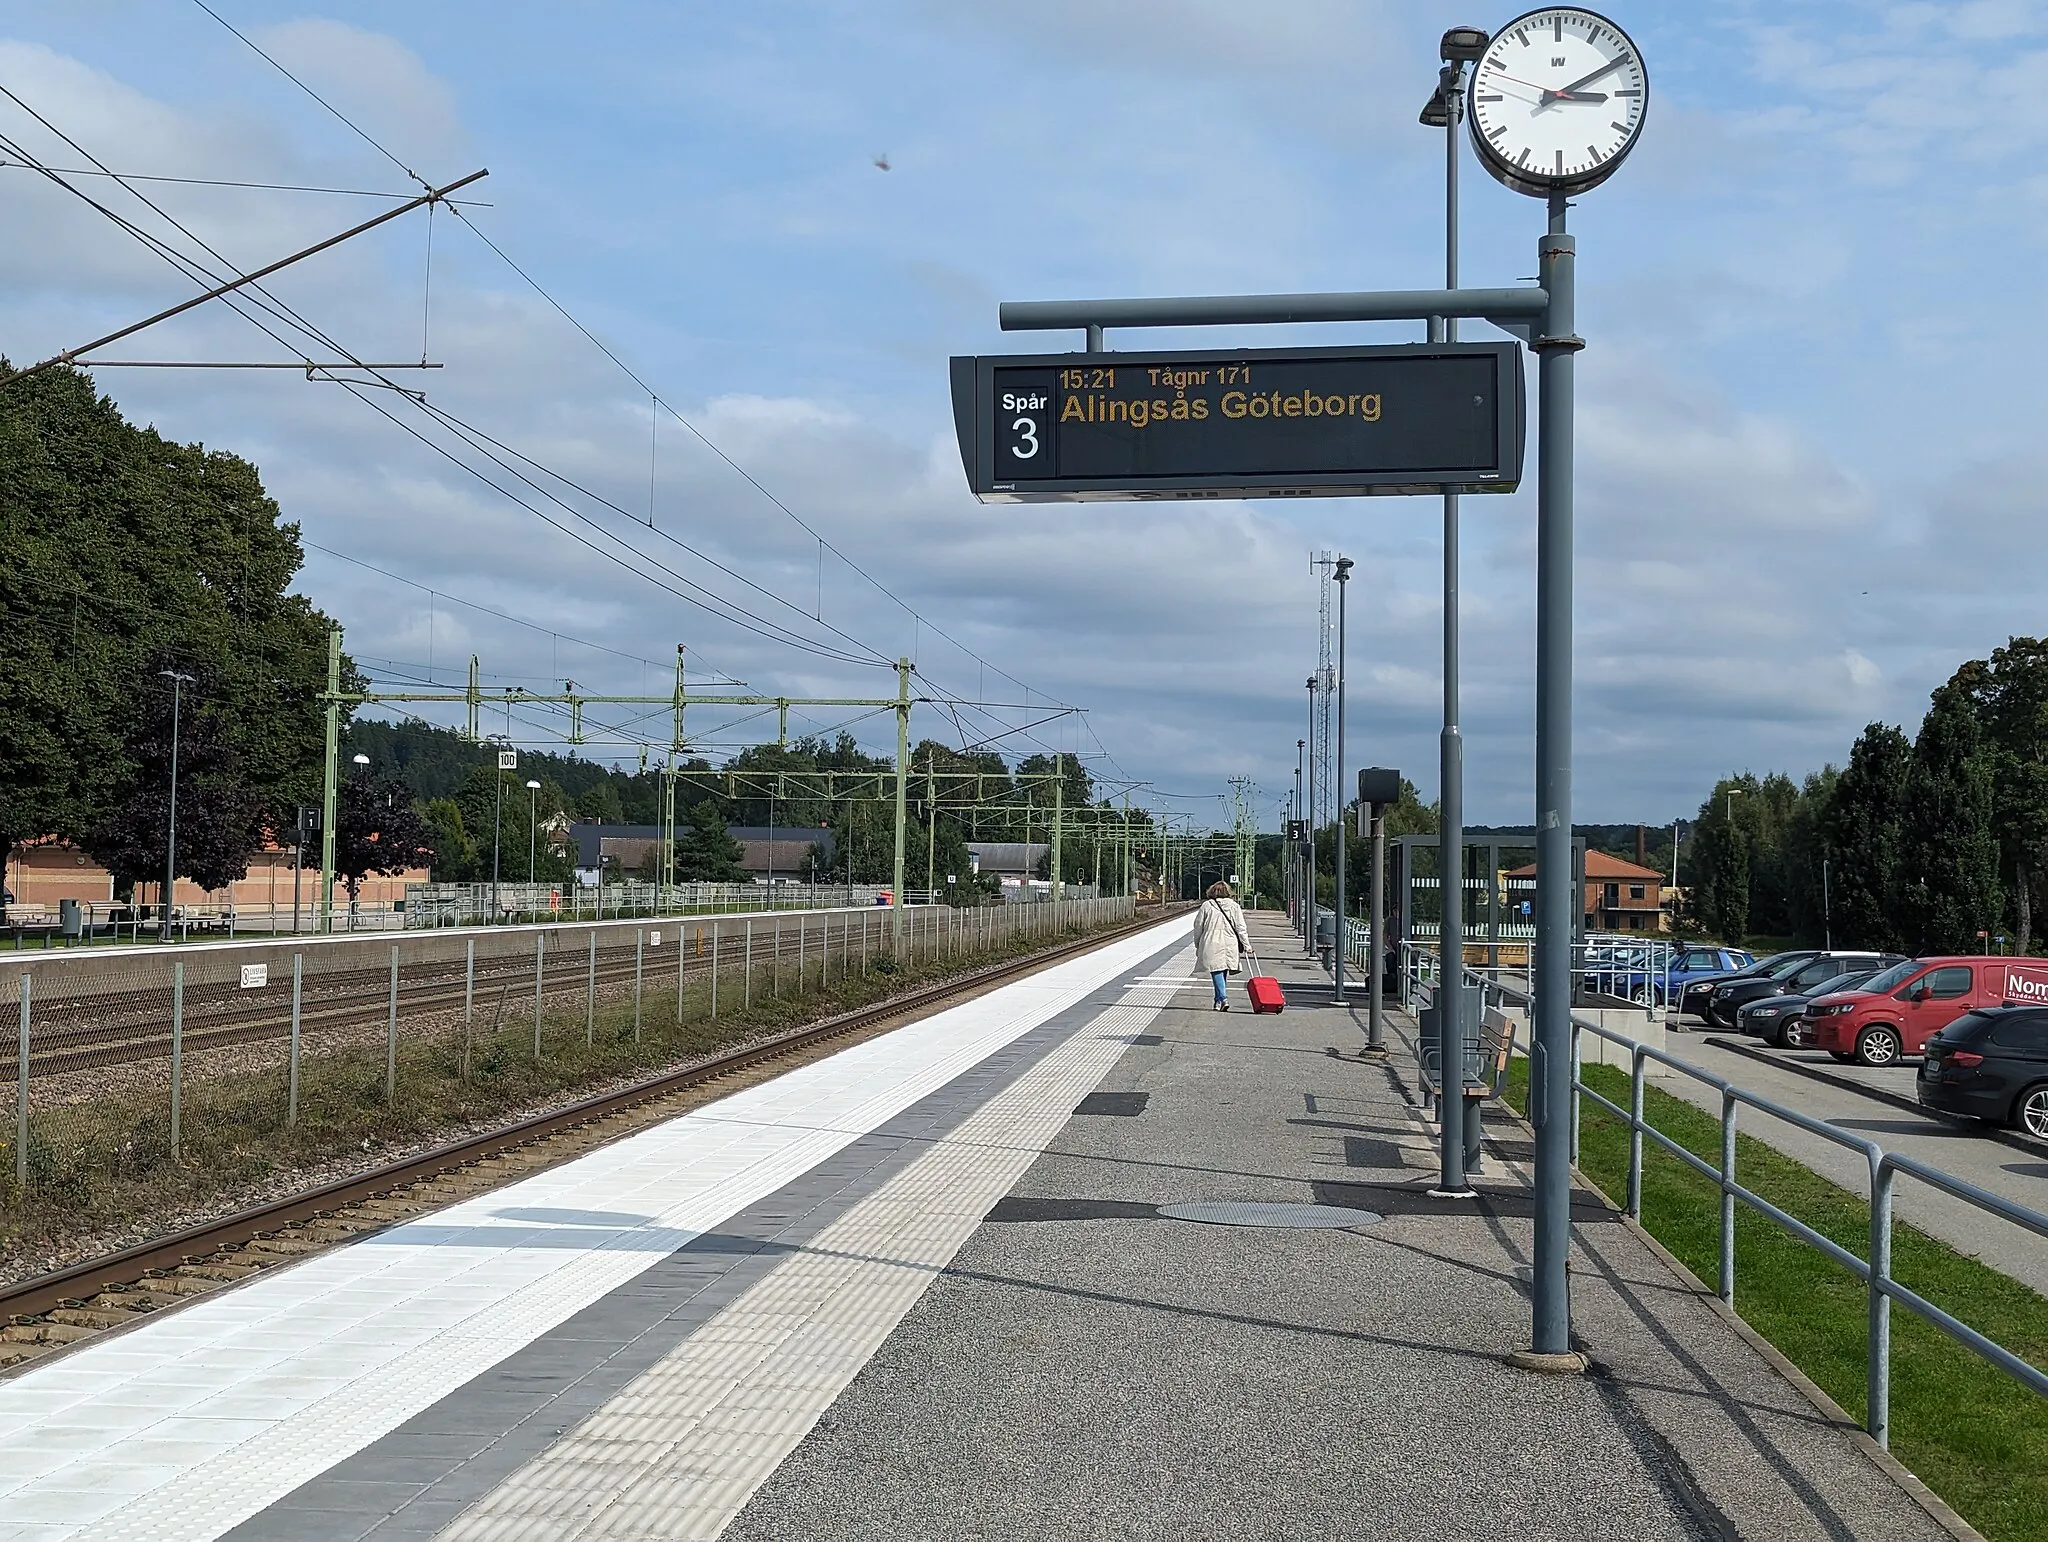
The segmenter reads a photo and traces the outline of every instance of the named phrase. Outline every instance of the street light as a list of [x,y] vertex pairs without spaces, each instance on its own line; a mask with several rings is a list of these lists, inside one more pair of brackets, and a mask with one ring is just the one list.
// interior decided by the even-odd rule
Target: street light
[[[1440,1060],[1447,1088],[1455,1075],[1462,1087],[1464,1033],[1463,984],[1464,827],[1460,678],[1460,608],[1459,493],[1447,486],[1443,493],[1443,724],[1440,737],[1439,862],[1441,901],[1439,985],[1437,995]],[[1445,131],[1445,288],[1458,288],[1458,127],[1462,114],[1465,65],[1481,59],[1491,39],[1483,29],[1456,26],[1443,34],[1440,45],[1441,66],[1438,85],[1419,117],[1422,124]],[[1471,1195],[1465,1168],[1465,1118],[1470,1109],[1461,1095],[1440,1095],[1440,1165],[1438,1193],[1457,1198]],[[1456,318],[1442,317],[1430,321],[1431,342],[1455,342]]]
[[530,779],[524,784],[529,791],[529,886],[533,885],[535,881],[537,830],[537,793],[541,785],[539,781]]
[[168,820],[166,873],[163,895],[160,937],[163,942],[170,941],[171,913],[175,881],[177,828],[177,795],[182,684],[194,682],[194,675],[171,669],[158,671],[159,677],[171,679],[174,689],[174,707],[170,770],[170,800]]
[[1339,557],[1335,564],[1335,579],[1338,585],[1338,644],[1336,668],[1336,721],[1334,753],[1335,798],[1338,804],[1336,828],[1334,907],[1336,912],[1333,957],[1334,999],[1341,1005],[1344,1000],[1344,965],[1346,945],[1346,840],[1343,791],[1344,783],[1346,626],[1346,600],[1350,571],[1354,564],[1350,558]]

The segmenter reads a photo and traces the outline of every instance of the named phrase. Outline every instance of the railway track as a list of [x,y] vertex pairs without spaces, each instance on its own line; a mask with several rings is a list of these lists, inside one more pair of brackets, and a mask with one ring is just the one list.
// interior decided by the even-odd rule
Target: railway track
[[723,1095],[727,1082],[777,1074],[853,1039],[882,1033],[908,1019],[1158,924],[1161,913],[1131,923],[954,978],[491,1131],[38,1277],[0,1287],[0,1377],[73,1344],[123,1327],[271,1268],[497,1188]]
[[[36,1004],[29,1067],[31,1078],[169,1058],[172,1042],[168,988],[60,998]],[[182,1041],[186,1053],[284,1038],[290,1033],[290,998],[273,986],[253,1000],[228,985],[187,993]],[[460,962],[402,965],[399,984],[400,1018],[452,1011],[501,991],[531,996],[535,974],[531,956],[480,961],[472,980]],[[300,1011],[301,1033],[382,1024],[389,1010],[389,972],[373,968],[324,975],[308,980]],[[811,969],[821,957],[818,941],[785,929],[778,944],[771,930],[755,940],[751,967],[772,981],[786,964]],[[581,996],[590,988],[591,972],[586,954],[569,951],[542,970],[547,999]],[[601,994],[631,983],[637,969],[632,948],[600,948],[594,981]],[[714,958],[723,975],[742,969],[746,950],[740,938],[720,938]],[[665,989],[676,979],[669,951],[656,957],[657,970],[638,965],[651,989]],[[0,1045],[0,1083],[17,1077],[18,1044],[10,1033]],[[713,968],[713,954],[690,954],[683,973],[684,984],[701,983]]]

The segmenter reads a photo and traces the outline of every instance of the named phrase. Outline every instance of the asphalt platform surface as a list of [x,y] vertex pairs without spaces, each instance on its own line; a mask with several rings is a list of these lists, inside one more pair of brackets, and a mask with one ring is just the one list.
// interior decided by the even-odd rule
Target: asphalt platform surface
[[[1278,922],[1255,920],[1267,967],[1289,990],[1285,1015],[1252,1016],[1238,980],[1231,1013],[1210,1011],[1207,979],[1194,980],[1132,1045],[724,1534],[743,1539],[1561,1538],[1934,1539],[1952,1536],[1849,1431],[1831,1422],[1590,1193],[1578,1203],[1574,1319],[1593,1373],[1557,1378],[1511,1369],[1502,1357],[1528,1342],[1528,1145],[1518,1125],[1491,1122],[1479,1201],[1432,1200],[1433,1130],[1417,1114],[1410,1059],[1361,1060],[1363,1014],[1327,1004],[1328,984]],[[1336,1231],[1216,1225],[1159,1218],[1158,1205],[1233,1200],[1355,1205],[1384,1219]]]

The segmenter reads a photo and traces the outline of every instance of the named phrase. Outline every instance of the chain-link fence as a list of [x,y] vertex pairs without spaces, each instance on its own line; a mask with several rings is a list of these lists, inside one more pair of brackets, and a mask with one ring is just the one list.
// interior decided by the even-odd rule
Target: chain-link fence
[[[0,1080],[13,1104],[0,1145],[0,1184],[11,1186],[16,1206],[66,1211],[66,1228],[162,1223],[178,1205],[244,1190],[252,1199],[353,1153],[427,1143],[793,1026],[825,1007],[856,1006],[915,980],[1131,918],[1132,901],[1122,898],[1019,906],[851,907],[0,956]],[[892,946],[892,922],[904,924],[900,950]]]

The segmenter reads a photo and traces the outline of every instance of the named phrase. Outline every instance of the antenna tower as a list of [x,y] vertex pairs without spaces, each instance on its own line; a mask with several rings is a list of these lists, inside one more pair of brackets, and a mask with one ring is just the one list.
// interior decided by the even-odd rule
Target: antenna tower
[[1326,821],[1340,816],[1344,801],[1341,790],[1333,787],[1333,727],[1335,619],[1334,573],[1337,556],[1332,550],[1312,553],[1311,564],[1319,579],[1319,649],[1312,733],[1308,798],[1311,828],[1320,829]]

